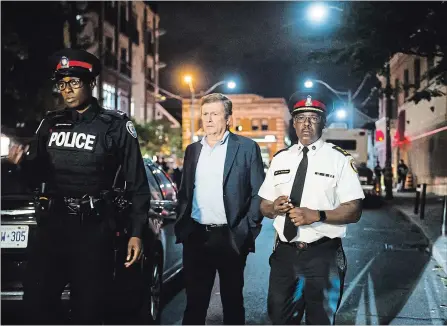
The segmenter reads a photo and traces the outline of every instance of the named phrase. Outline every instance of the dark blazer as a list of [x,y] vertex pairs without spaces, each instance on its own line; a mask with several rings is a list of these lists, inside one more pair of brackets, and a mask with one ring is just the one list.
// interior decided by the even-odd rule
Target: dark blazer
[[[248,138],[230,133],[228,140],[226,157],[224,166],[223,181],[224,206],[229,227],[231,231],[232,240],[237,248],[254,252],[254,243],[256,238],[260,233],[263,216],[260,210],[260,199],[258,192],[264,180],[265,176],[261,154],[259,146],[256,142]],[[202,146],[201,142],[195,142],[188,146],[185,153],[181,185],[179,191],[177,212],[178,218],[175,228],[177,243],[185,241],[193,229],[193,221],[191,217],[195,175],[197,165]]]

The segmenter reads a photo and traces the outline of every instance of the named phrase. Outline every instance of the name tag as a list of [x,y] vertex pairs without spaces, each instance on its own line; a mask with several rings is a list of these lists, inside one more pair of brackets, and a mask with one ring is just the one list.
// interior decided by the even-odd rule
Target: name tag
[[334,178],[335,176],[330,174],[318,172],[315,172],[316,175],[319,175],[325,177]]
[[290,170],[276,170],[278,171],[274,171],[274,176],[282,174],[286,174],[290,173]]
[[92,151],[95,149],[96,141],[96,135],[82,133],[72,132],[65,132],[61,131],[59,132],[52,132],[48,143],[48,147],[56,148],[75,149],[82,149],[88,151]]

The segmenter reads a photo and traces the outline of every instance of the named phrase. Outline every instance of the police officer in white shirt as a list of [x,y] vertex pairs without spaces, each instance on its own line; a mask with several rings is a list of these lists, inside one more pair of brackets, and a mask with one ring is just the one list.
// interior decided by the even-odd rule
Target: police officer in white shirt
[[259,195],[262,199],[261,211],[265,216],[274,219],[274,226],[277,233],[275,248],[269,260],[271,268],[268,296],[268,311],[273,324],[299,324],[306,311],[306,324],[334,324],[336,312],[341,300],[346,269],[346,260],[340,239],[346,235],[346,224],[359,222],[362,211],[362,200],[364,196],[353,160],[349,153],[338,147],[321,139],[322,132],[326,121],[326,109],[324,104],[308,96],[307,100],[298,101],[292,108],[293,123],[299,143],[276,153],[272,161],[264,182],[259,191]]

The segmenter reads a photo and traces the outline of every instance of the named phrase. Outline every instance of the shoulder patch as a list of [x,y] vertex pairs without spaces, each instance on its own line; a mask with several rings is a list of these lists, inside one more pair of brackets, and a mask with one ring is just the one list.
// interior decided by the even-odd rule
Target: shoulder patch
[[132,137],[137,138],[137,133],[135,128],[132,122],[133,121],[127,121],[126,126],[127,131],[131,134]]
[[280,153],[285,151],[290,150],[288,149],[292,146],[289,146],[289,147],[282,149],[275,153],[273,156],[274,157]]
[[355,162],[353,158],[351,158],[350,161],[350,165],[354,172],[358,174],[358,173],[357,166],[356,168]]
[[61,109],[59,110],[47,111],[45,115],[46,118],[53,118],[53,117],[65,115],[66,111],[65,109]]
[[341,153],[345,156],[350,156],[352,155],[345,150],[338,146],[333,146],[332,148]]

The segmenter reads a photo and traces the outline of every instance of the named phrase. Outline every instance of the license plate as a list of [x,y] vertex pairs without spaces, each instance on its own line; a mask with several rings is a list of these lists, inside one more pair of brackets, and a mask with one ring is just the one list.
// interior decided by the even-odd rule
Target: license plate
[[1,248],[26,248],[28,243],[29,226],[23,226],[1,225]]
[[367,181],[367,177],[361,176],[359,178],[360,181]]

